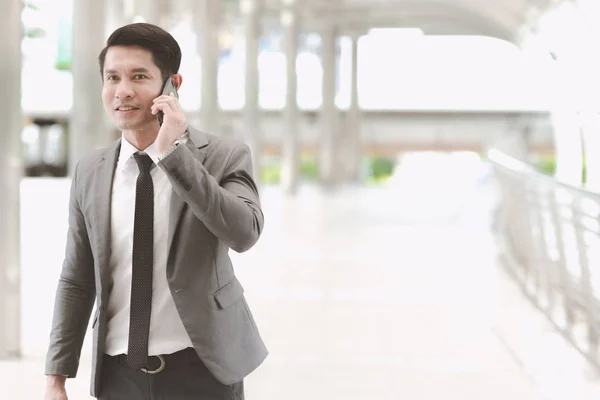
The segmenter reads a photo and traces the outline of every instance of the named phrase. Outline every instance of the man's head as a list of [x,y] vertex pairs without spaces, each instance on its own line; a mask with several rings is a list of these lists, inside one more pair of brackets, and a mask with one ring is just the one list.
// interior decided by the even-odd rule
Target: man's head
[[181,61],[181,50],[177,42],[169,33],[157,26],[145,23],[134,23],[122,27],[113,32],[108,39],[105,47],[99,55],[99,63],[103,84],[102,97],[106,111],[118,127],[124,130],[154,131],[157,127],[156,116],[152,115],[150,110],[154,99],[160,95],[165,81],[172,76],[177,88],[181,85],[182,77],[178,73]]

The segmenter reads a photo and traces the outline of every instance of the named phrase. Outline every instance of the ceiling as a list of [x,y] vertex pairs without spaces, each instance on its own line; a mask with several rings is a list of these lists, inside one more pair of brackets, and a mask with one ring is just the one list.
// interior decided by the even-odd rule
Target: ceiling
[[361,31],[377,27],[401,27],[420,28],[425,34],[446,35],[481,35],[494,37],[517,43],[524,27],[532,24],[538,16],[561,0],[290,0],[263,0],[263,9],[267,16],[277,17],[285,3],[295,2],[294,6],[299,10],[305,28],[333,23],[342,31],[356,30]]

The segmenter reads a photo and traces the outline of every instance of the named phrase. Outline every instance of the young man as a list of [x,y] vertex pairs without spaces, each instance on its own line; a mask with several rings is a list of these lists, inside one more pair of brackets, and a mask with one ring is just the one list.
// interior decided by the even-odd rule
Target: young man
[[[120,400],[167,399],[239,400],[244,398],[243,378],[260,365],[267,353],[232,267],[227,250],[246,251],[256,243],[263,228],[263,216],[252,171],[251,156],[247,145],[201,132],[188,125],[176,96],[160,95],[168,78],[179,88],[183,78],[178,72],[182,55],[178,44],[170,34],[152,24],[138,23],[119,28],[109,38],[99,57],[103,86],[102,97],[106,112],[122,132],[122,137],[116,142],[83,158],[78,164],[72,179],[66,254],[58,286],[46,365],[47,384],[46,399],[67,399],[65,380],[76,376],[81,349],[95,299],[98,305],[92,323],[94,341],[91,395],[100,399]],[[156,120],[159,112],[165,113],[162,125]]]

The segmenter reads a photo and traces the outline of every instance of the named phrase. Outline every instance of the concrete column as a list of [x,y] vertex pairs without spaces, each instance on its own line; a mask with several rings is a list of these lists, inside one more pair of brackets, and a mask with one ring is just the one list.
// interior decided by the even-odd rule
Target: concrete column
[[[187,22],[193,29],[193,19],[195,10],[192,9],[192,0],[179,0],[175,2],[168,1],[162,1],[159,11],[158,21],[157,25],[164,29],[169,33],[173,34],[176,28],[183,22]],[[182,48],[183,54],[188,54],[183,50]]]
[[358,42],[360,35],[355,33],[350,36],[352,41],[351,80],[350,105],[347,114],[345,130],[341,136],[342,140],[347,141],[346,150],[346,179],[350,182],[359,183],[362,179],[362,157],[361,134],[361,117],[359,104],[358,87]]
[[297,12],[292,5],[282,11],[281,20],[284,30],[284,44],[286,55],[286,103],[284,111],[284,122],[282,155],[281,172],[281,183],[285,192],[289,194],[295,194],[297,190],[300,166],[300,153],[298,133],[298,115],[297,92],[297,70],[296,65],[298,49],[298,36],[299,24]]
[[212,133],[220,133],[219,122],[218,72],[219,52],[219,36],[221,17],[220,8],[220,1],[216,0],[198,0],[194,2],[194,23],[198,38],[197,43],[202,65],[201,86],[201,94],[200,129]]
[[123,0],[124,11],[124,15],[125,23],[129,23],[133,22],[134,19],[136,14],[136,1],[138,0]]
[[106,13],[105,36],[106,38],[115,30],[131,21],[127,19],[126,12],[126,7],[125,0],[105,0],[106,8]]
[[3,112],[3,128],[0,132],[3,145],[3,155],[0,159],[0,220],[0,280],[0,359],[19,355],[21,351],[20,336],[20,208],[19,204],[20,182],[22,171],[20,135],[23,127],[21,104],[21,42],[22,34],[21,23],[22,1],[13,0],[6,2],[0,17],[0,28],[5,39],[0,42],[0,50],[3,55],[0,59],[0,77],[3,96],[0,101]]
[[[117,29],[133,21],[133,0],[105,0],[105,21],[104,42]],[[109,116],[104,113],[104,122],[108,135],[109,139],[116,139],[121,133],[113,124]]]
[[163,7],[166,2],[159,0],[135,0],[135,13],[134,17],[139,16],[143,18],[145,22],[158,25],[161,25],[163,13]]
[[323,69],[322,92],[322,103],[321,116],[322,128],[320,140],[319,171],[321,183],[326,186],[330,186],[334,184],[336,180],[335,174],[336,172],[336,142],[335,138],[336,134],[336,126],[337,112],[335,103],[336,87],[336,30],[334,26],[328,25],[324,25],[321,32],[322,42],[322,63]]
[[105,43],[105,10],[103,1],[91,0],[78,0],[73,3],[73,59],[72,63],[73,83],[73,106],[71,112],[69,135],[69,174],[73,172],[77,162],[84,155],[95,148],[107,145],[113,139],[106,124],[105,114],[101,96],[102,83],[97,58]]
[[359,107],[358,88],[358,41],[361,35],[355,34],[351,35],[352,45],[351,71],[351,89],[350,106],[350,110],[357,111]]
[[260,2],[257,0],[241,0],[240,7],[244,20],[246,62],[245,63],[245,101],[243,122],[245,139],[252,153],[255,180],[260,182],[260,176],[262,160],[262,148],[259,130],[259,78],[258,63],[260,28]]

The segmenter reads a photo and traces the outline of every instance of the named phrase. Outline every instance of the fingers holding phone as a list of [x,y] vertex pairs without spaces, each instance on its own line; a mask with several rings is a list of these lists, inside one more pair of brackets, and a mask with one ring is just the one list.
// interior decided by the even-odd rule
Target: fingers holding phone
[[[169,77],[164,83],[162,92],[160,96],[154,100],[155,102],[162,98],[168,99],[170,98],[165,96],[174,97],[178,99],[179,97],[175,83],[173,77]],[[160,125],[162,126],[163,121],[164,117],[164,111],[159,108],[157,112],[153,110],[153,114],[156,114]]]
[[152,113],[158,116],[162,126],[162,122],[164,119],[164,113],[171,113],[179,110],[178,104],[170,100],[173,96],[172,94],[168,96],[162,95],[153,100],[154,103],[151,109]]
[[165,151],[178,139],[183,135],[187,128],[187,120],[178,99],[178,95],[171,77],[166,82],[162,95],[154,99],[154,103],[151,109],[152,114],[156,115],[161,125],[156,141],[160,151]]

